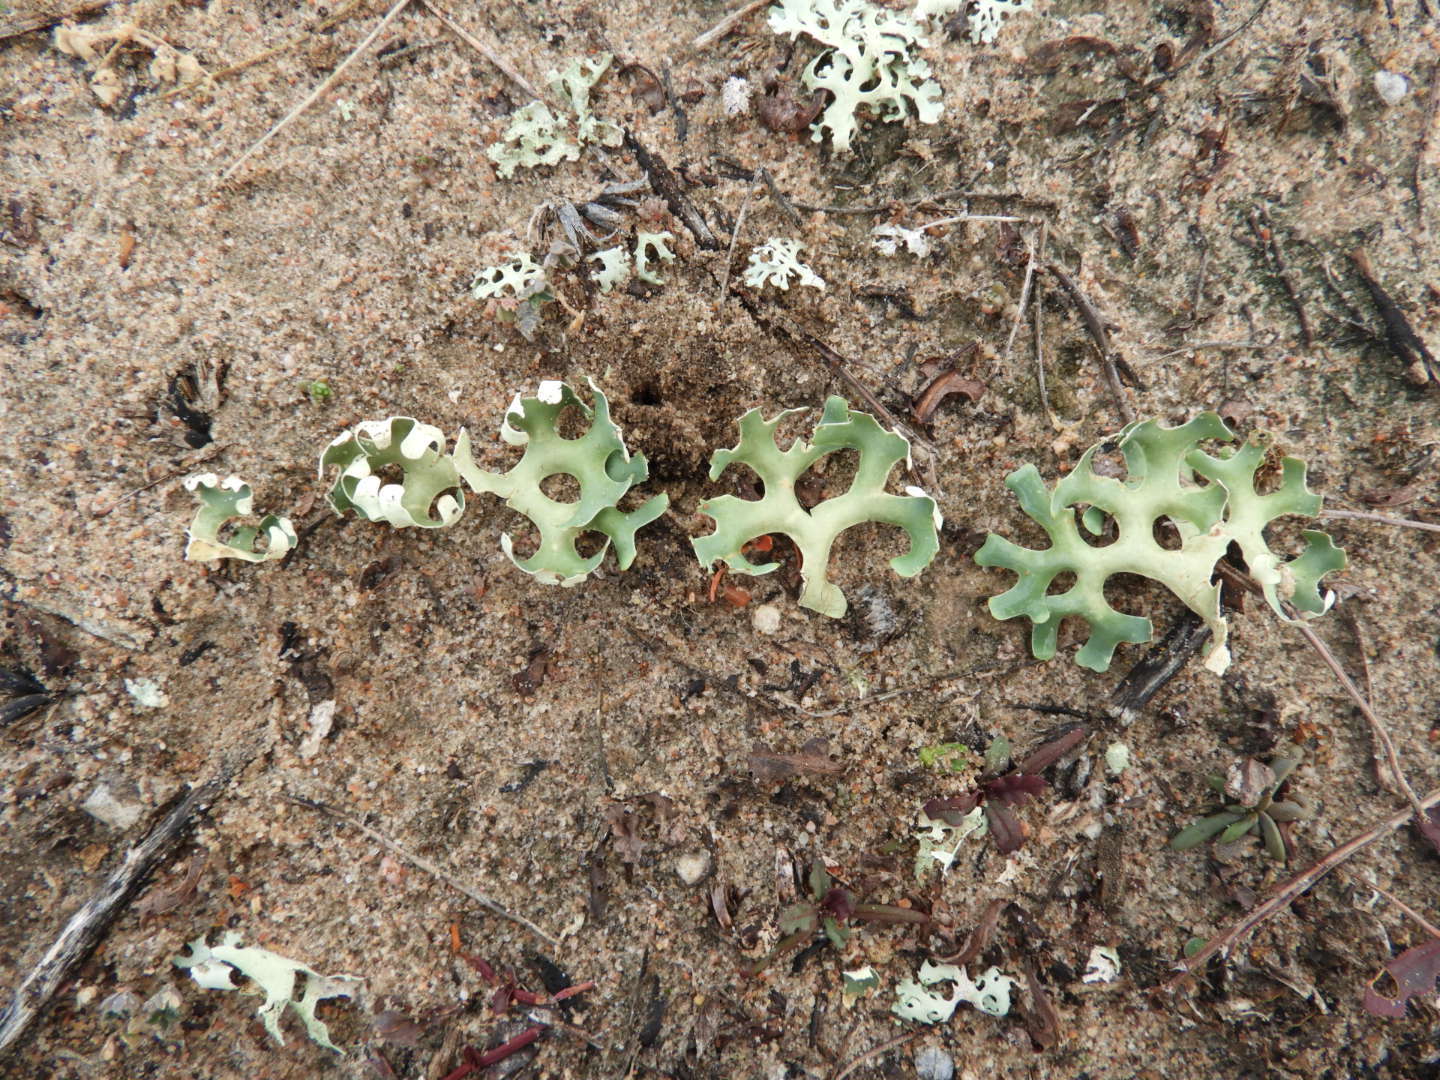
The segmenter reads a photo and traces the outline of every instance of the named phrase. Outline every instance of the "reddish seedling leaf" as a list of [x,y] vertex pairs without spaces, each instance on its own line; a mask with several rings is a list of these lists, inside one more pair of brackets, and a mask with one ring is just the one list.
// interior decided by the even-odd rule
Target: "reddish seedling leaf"
[[986,783],[983,788],[988,798],[999,802],[1008,807],[1016,807],[1021,806],[1048,786],[1045,780],[1040,776],[1013,772]]
[[1440,980],[1440,937],[1400,953],[1386,965],[1386,970],[1394,979],[1401,993],[1395,998],[1387,998],[1376,991],[1373,984],[1366,987],[1364,998],[1364,1008],[1373,1015],[1398,1019],[1406,1017],[1408,999],[1419,995],[1435,992],[1437,980]]
[[1440,855],[1440,808],[1430,808],[1416,823],[1417,829],[1421,834],[1432,846],[1438,855]]
[[1018,765],[1016,771],[1023,774],[1040,774],[1073,749],[1088,739],[1090,733],[1088,728],[1082,725],[1070,730],[1038,747]]
[[1010,854],[1020,849],[1024,845],[1025,837],[1022,823],[1008,807],[999,802],[986,802],[985,813],[988,828],[997,848],[1002,854]]
[[973,810],[979,803],[981,795],[980,791],[973,791],[963,795],[949,798],[938,798],[927,801],[923,807],[925,815],[934,820],[943,821],[951,825],[959,825],[964,816]]

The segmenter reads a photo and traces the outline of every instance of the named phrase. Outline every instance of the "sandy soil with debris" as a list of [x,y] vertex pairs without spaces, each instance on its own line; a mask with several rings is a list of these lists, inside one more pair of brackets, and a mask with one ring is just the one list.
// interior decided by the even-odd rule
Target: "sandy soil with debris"
[[[94,90],[97,67],[21,26],[28,10],[0,15],[4,175],[0,295],[0,578],[5,596],[4,667],[31,671],[56,697],[0,734],[0,974],[13,986],[169,799],[238,753],[249,763],[62,989],[5,1069],[9,1076],[76,1077],[442,1076],[528,1027],[527,1012],[559,1025],[500,1067],[534,1076],[817,1077],[914,1076],[916,1054],[939,1048],[963,1076],[1424,1076],[1440,1061],[1433,993],[1393,1021],[1363,1011],[1364,986],[1425,933],[1376,887],[1436,919],[1440,861],[1409,828],[1386,835],[1174,995],[1154,996],[1188,941],[1220,932],[1288,874],[1256,851],[1171,853],[1165,840],[1212,805],[1203,777],[1295,737],[1311,749],[1295,784],[1320,810],[1293,830],[1296,869],[1403,807],[1362,718],[1302,639],[1254,601],[1232,616],[1233,667],[1219,679],[1192,660],[1127,726],[1109,716],[1109,697],[1145,649],[1126,645],[1104,676],[1073,666],[1073,626],[1050,664],[1031,662],[1023,620],[994,622],[984,606],[1010,579],[971,560],[988,530],[1039,543],[1002,481],[1026,461],[1052,481],[1123,421],[1079,312],[1047,272],[1008,348],[1036,235],[1096,307],[1135,378],[1122,392],[1128,409],[1173,423],[1212,407],[1306,460],[1328,505],[1436,522],[1439,390],[1397,358],[1350,254],[1358,249],[1423,338],[1437,323],[1434,2],[1228,4],[1042,1],[986,47],[937,32],[925,54],[946,97],[939,125],[868,125],[846,158],[721,105],[731,75],[791,92],[815,48],[771,35],[758,11],[708,49],[687,47],[727,6],[543,3],[455,9],[455,17],[535,82],[571,56],[616,55],[594,104],[662,159],[719,241],[711,248],[648,191],[619,227],[670,230],[679,240],[663,286],[600,295],[567,272],[534,343],[466,294],[474,272],[520,246],[541,254],[559,234],[543,207],[645,175],[626,147],[499,181],[484,154],[526,95],[419,2],[404,10],[332,88],[222,184],[216,178],[345,60],[385,11],[242,2],[90,7],[75,25],[125,34]],[[535,586],[500,553],[498,535],[527,525],[493,499],[475,499],[453,529],[397,531],[330,514],[313,467],[322,446],[356,420],[400,414],[489,435],[517,389],[593,375],[672,508],[642,536],[637,564],[568,591]],[[845,535],[831,570],[856,610],[833,621],[794,604],[795,571],[729,580],[750,603],[712,602],[687,540],[706,531],[707,461],[745,409],[813,408],[852,383],[784,326],[819,339],[898,418],[949,356],[985,393],[939,407],[909,479],[935,489],[947,520],[937,561],[912,581],[883,568],[902,546],[875,526]],[[1440,537],[1360,520],[1327,523],[1351,560],[1320,634],[1378,704],[1415,790],[1436,786]],[[1030,840],[1010,859],[973,839],[948,876],[914,877],[915,818],[925,800],[962,787],[919,764],[921,746],[1007,737],[1021,754],[1051,735],[1070,709],[1093,731],[1023,814]],[[224,928],[321,971],[364,976],[363,1000],[321,1007],[342,1056],[313,1045],[292,1021],[280,1047],[255,1018],[256,998],[201,989],[170,963],[186,942]],[[204,567],[181,560],[192,503],[179,480],[201,469],[244,476],[262,509],[291,513],[303,539],[283,564]],[[960,946],[994,899],[1012,902],[977,963],[1021,976],[1016,1011],[918,1028],[890,1016],[894,983]],[[742,973],[780,937],[776,917],[815,858],[862,899],[930,913],[930,928],[882,927]],[[828,289],[721,293],[732,232],[743,216],[730,283],[764,237],[797,237]],[[490,913],[378,841],[285,795],[325,800],[538,926],[555,944]],[[593,980],[568,1008],[491,1010],[493,992],[467,954],[538,992]],[[929,256],[878,256],[869,229],[969,214],[1018,217],[937,228]],[[750,771],[756,743],[789,754],[819,736],[839,770],[765,781]],[[1144,582],[1116,582],[1115,601],[1170,628],[1181,606]],[[219,78],[171,94],[164,44]],[[1123,966],[1115,982],[1081,981],[1093,947],[1115,945]],[[854,1004],[841,997],[841,972],[870,964],[883,986]],[[129,994],[155,1016],[106,1017],[101,1004]],[[1099,759],[1119,740],[1133,762],[1118,778]],[[115,825],[81,809],[104,786]],[[485,438],[480,457],[496,468],[515,454]],[[334,701],[333,729],[311,731],[315,706]],[[1036,312],[1049,406],[1036,384]]]

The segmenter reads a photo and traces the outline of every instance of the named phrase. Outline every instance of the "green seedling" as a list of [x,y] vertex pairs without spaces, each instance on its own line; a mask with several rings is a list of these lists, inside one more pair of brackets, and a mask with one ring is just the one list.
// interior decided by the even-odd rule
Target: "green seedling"
[[[518,394],[508,410],[499,434],[507,443],[526,448],[521,460],[505,474],[483,471],[473,461],[468,433],[462,430],[457,437],[454,460],[460,476],[477,493],[490,493],[505,499],[506,505],[528,517],[541,536],[536,552],[526,560],[515,557],[511,536],[503,533],[500,544],[510,560],[541,583],[574,586],[587,578],[600,564],[612,541],[620,570],[627,569],[635,559],[635,532],[660,516],[668,506],[668,494],[655,495],[632,512],[621,512],[617,505],[630,488],[648,478],[648,464],[643,454],[629,455],[619,428],[611,420],[606,396],[591,382],[594,406],[586,406],[568,385],[557,381],[542,382],[536,397],[522,400]],[[562,502],[551,498],[540,489],[543,481],[558,474],[573,477],[580,489],[576,502]],[[574,407],[591,423],[580,438],[564,439],[555,426],[565,408]],[[601,533],[608,539],[599,552],[587,558],[578,553],[575,542],[586,532]]]
[[[320,479],[331,466],[341,470],[326,498],[338,515],[352,509],[371,522],[387,522],[394,527],[442,528],[454,524],[464,511],[464,496],[454,458],[444,452],[445,436],[439,429],[405,416],[381,421],[363,421],[331,442],[320,458]],[[398,471],[403,479],[388,482],[382,473]]]
[[[1054,657],[1061,621],[1074,615],[1088,624],[1090,635],[1076,657],[1076,663],[1096,671],[1107,671],[1117,644],[1150,642],[1154,632],[1149,619],[1116,611],[1105,599],[1105,581],[1117,572],[1143,575],[1164,585],[1206,622],[1214,637],[1205,666],[1219,674],[1229,666],[1228,625],[1221,609],[1220,587],[1215,581],[1216,565],[1235,543],[1273,611],[1290,622],[1289,606],[1308,618],[1326,612],[1335,598],[1318,587],[1323,575],[1345,567],[1345,555],[1324,532],[1304,531],[1305,551],[1287,562],[1269,548],[1264,533],[1269,522],[1286,515],[1315,516],[1322,498],[1307,489],[1305,463],[1284,457],[1280,489],[1262,496],[1255,487],[1255,475],[1266,455],[1270,440],[1259,434],[1215,457],[1197,448],[1203,440],[1234,441],[1236,436],[1215,413],[1206,413],[1177,428],[1165,428],[1155,421],[1131,424],[1112,441],[1089,448],[1073,471],[1048,491],[1033,464],[1021,467],[1005,480],[1027,514],[1048,532],[1052,546],[1042,550],[1026,549],[992,533],[975,557],[979,565],[1004,567],[1019,575],[1014,587],[988,602],[993,616],[1002,620],[1024,615],[1032,620],[1032,651],[1039,660]],[[1102,476],[1093,469],[1096,453],[1115,447],[1123,454],[1129,476],[1124,480]],[[1179,547],[1165,547],[1155,538],[1157,523],[1173,533]],[[1051,593],[1054,580],[1067,571],[1076,579],[1067,590]],[[1082,532],[1098,538],[1118,533],[1110,544],[1098,547],[1084,540]]]
[[[201,504],[189,528],[185,559],[195,561],[212,561],[229,558],[255,563],[280,559],[297,544],[297,537],[290,519],[272,514],[264,516],[257,526],[238,527],[227,541],[220,538],[221,529],[232,519],[252,515],[253,497],[250,486],[237,476],[231,476],[222,481],[215,473],[193,475],[183,481],[183,486],[197,496]],[[257,550],[256,543],[262,536],[265,542],[264,550]]]
[[786,907],[779,916],[779,928],[782,938],[771,951],[747,969],[749,974],[756,975],[768,968],[776,959],[809,943],[820,933],[835,949],[843,949],[853,932],[845,924],[852,920],[894,925],[928,923],[930,917],[916,910],[889,905],[858,902],[853,892],[836,884],[822,860],[817,859],[812,862],[806,882],[809,898]]
[[314,405],[322,405],[331,400],[333,392],[328,382],[322,379],[316,379],[304,383],[303,388]]
[[[801,410],[789,410],[766,422],[757,408],[739,418],[741,441],[735,448],[713,452],[709,477],[716,481],[731,464],[749,465],[764,482],[764,497],[746,501],[726,494],[703,502],[698,510],[716,521],[715,532],[692,541],[696,555],[704,568],[722,560],[733,572],[756,575],[772,572],[778,563],[754,564],[742,553],[746,543],[776,532],[788,535],[801,553],[803,586],[800,605],[833,617],[843,616],[848,606],[842,591],[825,577],[835,539],[846,529],[863,522],[889,523],[906,531],[910,542],[909,552],[889,561],[892,568],[903,577],[912,577],[928,566],[938,551],[941,516],[934,500],[913,486],[903,496],[886,493],[885,484],[896,463],[909,461],[909,443],[896,432],[884,430],[871,415],[850,410],[843,397],[829,397],[811,443],[798,440],[782,452],[775,441],[776,428],[785,417]],[[844,448],[859,451],[859,463],[850,489],[805,511],[796,497],[795,483],[817,461]]]
[[1281,799],[1277,797],[1303,758],[1303,749],[1289,744],[1279,749],[1268,766],[1250,757],[1233,769],[1229,778],[1211,776],[1208,783],[1220,794],[1231,800],[1221,812],[1202,819],[1183,830],[1169,841],[1169,846],[1176,851],[1184,851],[1198,846],[1213,838],[1219,844],[1229,844],[1258,829],[1266,852],[1270,857],[1283,864],[1287,858],[1286,844],[1279,825],[1310,817],[1311,809],[1303,799]]

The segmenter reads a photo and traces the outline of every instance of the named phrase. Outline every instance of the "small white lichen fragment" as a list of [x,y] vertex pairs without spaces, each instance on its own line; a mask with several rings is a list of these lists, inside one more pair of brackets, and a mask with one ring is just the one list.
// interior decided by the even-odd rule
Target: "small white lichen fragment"
[[930,818],[922,812],[920,816],[923,829],[915,834],[919,842],[915,867],[915,875],[918,880],[937,863],[941,866],[942,876],[950,870],[964,840],[971,835],[984,830],[986,826],[983,807],[977,806],[962,818],[959,824],[952,826],[944,822]]
[[780,610],[775,604],[760,604],[753,609],[751,617],[752,627],[757,633],[768,636],[778,633],[781,627],[782,618]]
[[[1034,0],[973,0],[974,8],[968,15],[968,25],[972,44],[993,43],[1005,18],[1032,7]],[[971,0],[918,0],[914,13],[915,19],[923,21],[935,16],[947,16],[967,7]]]
[[523,299],[536,294],[545,288],[546,276],[544,268],[534,262],[528,252],[519,251],[507,256],[504,262],[481,270],[472,282],[471,293],[476,300],[502,297],[507,291],[511,297]]
[[[919,981],[905,979],[896,986],[897,1001],[891,1011],[903,1019],[932,1024],[948,1021],[960,1003],[968,1003],[983,1012],[999,1018],[1009,1013],[1010,995],[1016,981],[993,966],[972,983],[964,969],[953,965],[935,965],[926,960],[919,971]],[[955,989],[950,998],[927,988],[946,981],[954,983]]]
[[[215,473],[192,475],[181,482],[184,487],[196,495],[201,504],[189,528],[185,559],[192,561],[212,561],[229,558],[255,563],[282,558],[298,541],[290,519],[271,514],[264,516],[257,526],[240,526],[225,542],[220,539],[220,531],[233,518],[250,516],[253,511],[253,496],[250,486],[233,474],[222,481]],[[256,541],[263,537],[266,543],[265,550],[256,550]]]
[[749,83],[744,77],[732,76],[722,86],[722,103],[725,114],[730,117],[735,117],[748,113],[750,109],[750,101],[753,91]]
[[928,43],[919,24],[908,15],[888,11],[864,0],[782,0],[769,10],[769,25],[776,34],[807,35],[827,48],[806,67],[801,79],[809,90],[827,90],[832,100],[812,128],[812,141],[820,142],[828,128],[836,152],[847,152],[859,124],[857,111],[863,107],[875,111],[882,121],[904,120],[912,109],[920,123],[936,123],[943,112],[940,86],[930,78],[930,67],[917,53]]
[[[138,822],[145,809],[138,797],[139,793],[133,784],[113,786],[108,783],[100,783],[80,806],[83,811],[109,827],[122,831],[127,830]],[[116,789],[122,786],[130,790],[123,795]]]
[[1108,747],[1105,753],[1105,761],[1107,769],[1110,773],[1117,776],[1124,772],[1130,765],[1130,752],[1128,746],[1122,742],[1115,742]]
[[[268,1031],[282,1046],[285,1042],[279,1021],[287,1005],[298,1014],[313,1041],[337,1053],[341,1052],[330,1039],[327,1026],[314,1015],[319,1001],[336,997],[355,998],[363,979],[348,975],[325,976],[300,963],[265,949],[239,946],[240,935],[232,931],[225,934],[221,944],[209,947],[203,935],[189,945],[190,955],[173,957],[174,966],[188,970],[199,985],[207,989],[230,990],[239,989],[232,981],[232,973],[237,972],[251,980],[266,998],[257,1012]],[[305,976],[304,994],[295,998],[296,978]]]
[[673,261],[676,255],[666,246],[674,241],[674,235],[668,231],[656,232],[637,232],[634,253],[635,275],[637,279],[651,284],[662,285],[664,280],[651,268],[653,259],[665,262]]
[[868,993],[879,985],[880,980],[878,975],[872,967],[868,965],[855,970],[842,972],[843,981],[842,988],[843,997],[847,1004],[852,1002]]
[[755,248],[750,255],[744,277],[745,285],[754,288],[762,288],[767,282],[787,291],[791,278],[797,279],[800,284],[824,291],[826,282],[798,259],[802,246],[798,240],[772,237],[766,243]]
[[881,224],[872,228],[872,246],[884,256],[894,256],[902,247],[911,254],[920,257],[928,256],[931,250],[931,243],[923,229],[910,229],[894,224]]
[[141,678],[133,679],[124,679],[124,685],[127,691],[137,704],[145,708],[158,709],[163,708],[169,704],[169,700],[159,683],[154,678]]
[[1407,95],[1409,91],[1409,81],[1404,75],[1387,70],[1380,70],[1375,73],[1373,80],[1377,93],[1387,106],[1394,106],[1399,104]]
[[630,277],[630,255],[623,247],[618,246],[594,252],[586,258],[600,262],[600,268],[592,274],[602,294],[608,294],[616,286],[624,283]]
[[1106,946],[1095,946],[1090,952],[1085,973],[1082,977],[1083,983],[1106,983],[1116,980],[1121,970],[1121,962],[1118,953],[1114,948]]

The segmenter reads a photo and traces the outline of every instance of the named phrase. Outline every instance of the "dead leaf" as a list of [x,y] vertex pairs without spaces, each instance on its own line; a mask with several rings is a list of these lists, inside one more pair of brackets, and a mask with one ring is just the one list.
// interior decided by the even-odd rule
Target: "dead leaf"
[[192,899],[197,894],[199,882],[208,862],[208,853],[202,852],[191,860],[180,880],[165,888],[153,888],[137,902],[136,907],[142,916],[156,916],[166,914]]
[[1436,983],[1440,978],[1440,937],[1400,953],[1388,963],[1385,970],[1394,978],[1400,992],[1398,998],[1388,998],[1377,992],[1372,984],[1367,986],[1364,995],[1364,1008],[1373,1015],[1398,1019],[1406,1017],[1408,999],[1436,991]]
[[756,742],[748,758],[749,769],[757,783],[770,783],[782,781],[800,772],[805,772],[826,775],[837,775],[843,772],[844,766],[829,759],[829,745],[826,739],[818,737],[805,742],[798,753],[777,753],[764,743]]
[[918,396],[913,406],[913,413],[917,422],[924,424],[929,422],[945,398],[953,394],[962,394],[973,404],[977,402],[985,392],[986,386],[983,382],[963,377],[953,369],[938,375]]
[[397,1046],[412,1047],[416,1046],[424,1032],[424,1027],[397,1010],[384,1010],[373,1017],[372,1022],[376,1035],[382,1039]]

